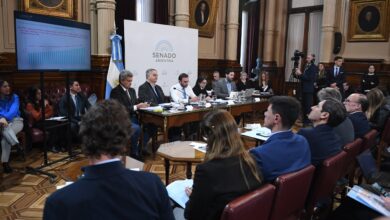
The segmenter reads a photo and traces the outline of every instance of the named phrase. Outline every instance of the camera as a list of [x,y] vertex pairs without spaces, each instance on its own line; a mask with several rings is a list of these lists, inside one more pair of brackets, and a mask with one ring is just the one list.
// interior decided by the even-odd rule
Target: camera
[[300,58],[304,58],[305,56],[306,55],[302,52],[298,50],[295,50],[293,56],[292,58],[291,56],[291,61],[294,61],[293,65],[292,74],[296,79],[297,77],[295,71],[296,67],[297,69],[299,65],[299,62]]

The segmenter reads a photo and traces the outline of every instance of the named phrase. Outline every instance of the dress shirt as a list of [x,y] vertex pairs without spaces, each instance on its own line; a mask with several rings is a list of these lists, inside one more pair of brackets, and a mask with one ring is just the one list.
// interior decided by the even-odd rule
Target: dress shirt
[[[170,88],[170,95],[172,100],[177,103],[183,102],[187,102],[188,100],[188,98],[192,98],[196,97],[196,96],[190,86],[185,87],[183,91],[183,87],[179,84],[181,83],[177,83]],[[186,95],[186,99],[185,97]]]

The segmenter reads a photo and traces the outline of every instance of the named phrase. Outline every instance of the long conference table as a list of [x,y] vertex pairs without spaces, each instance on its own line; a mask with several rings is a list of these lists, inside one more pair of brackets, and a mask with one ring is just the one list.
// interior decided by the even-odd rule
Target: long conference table
[[[216,108],[225,109],[231,113],[235,117],[239,116],[243,113],[253,113],[259,111],[265,111],[268,106],[268,99],[260,99],[260,101],[254,101],[256,100],[251,98],[245,101],[232,104],[214,104],[210,107],[206,108],[199,108],[195,106],[193,110],[189,111],[185,111],[171,112],[170,111],[156,112],[148,110],[139,110],[139,115],[142,128],[144,124],[151,123],[161,128],[163,135],[163,142],[166,143],[168,142],[168,132],[170,128],[183,126],[184,124],[192,122],[197,122],[201,121],[203,117],[206,113],[215,109]],[[143,140],[143,133],[141,137]],[[143,143],[143,141],[140,142]]]

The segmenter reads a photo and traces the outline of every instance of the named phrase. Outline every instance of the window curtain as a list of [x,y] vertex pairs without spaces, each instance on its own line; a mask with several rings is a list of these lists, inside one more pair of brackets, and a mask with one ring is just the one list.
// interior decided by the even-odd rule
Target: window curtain
[[246,57],[245,67],[247,67],[243,70],[246,71],[250,76],[251,69],[255,67],[256,66],[256,62],[258,51],[259,28],[259,2],[257,1],[255,2],[251,2],[248,6],[248,21],[247,36]]
[[316,64],[317,64],[320,59],[321,44],[322,36],[321,28],[322,24],[322,17],[323,13],[319,11],[318,12],[314,12],[310,13],[309,25],[308,40],[308,53],[312,53],[315,54]]
[[154,22],[158,24],[168,24],[168,13],[169,9],[168,0],[156,0],[154,3]]
[[287,35],[286,56],[285,77],[286,81],[294,81],[294,77],[290,77],[291,75],[292,70],[293,66],[293,61],[291,61],[291,57],[293,56],[295,50],[299,50],[302,51],[303,47],[304,24],[305,22],[305,15],[304,13],[301,13],[297,14],[292,14],[289,16],[288,31]]
[[[124,32],[124,20],[135,20],[136,18],[136,0],[116,0],[115,22],[117,29],[117,34],[121,35],[123,38]],[[124,48],[124,37],[121,42],[122,46],[123,50]]]
[[136,6],[136,20],[142,22],[146,22],[153,23],[154,21],[154,0],[137,0]]

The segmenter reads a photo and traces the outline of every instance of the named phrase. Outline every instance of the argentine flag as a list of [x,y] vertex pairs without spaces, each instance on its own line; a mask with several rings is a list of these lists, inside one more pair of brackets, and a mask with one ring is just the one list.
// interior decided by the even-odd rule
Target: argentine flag
[[122,50],[120,42],[123,38],[119,35],[115,34],[110,37],[112,44],[112,52],[108,71],[106,84],[105,99],[109,99],[111,91],[111,90],[119,84],[119,74],[124,68],[123,61]]

